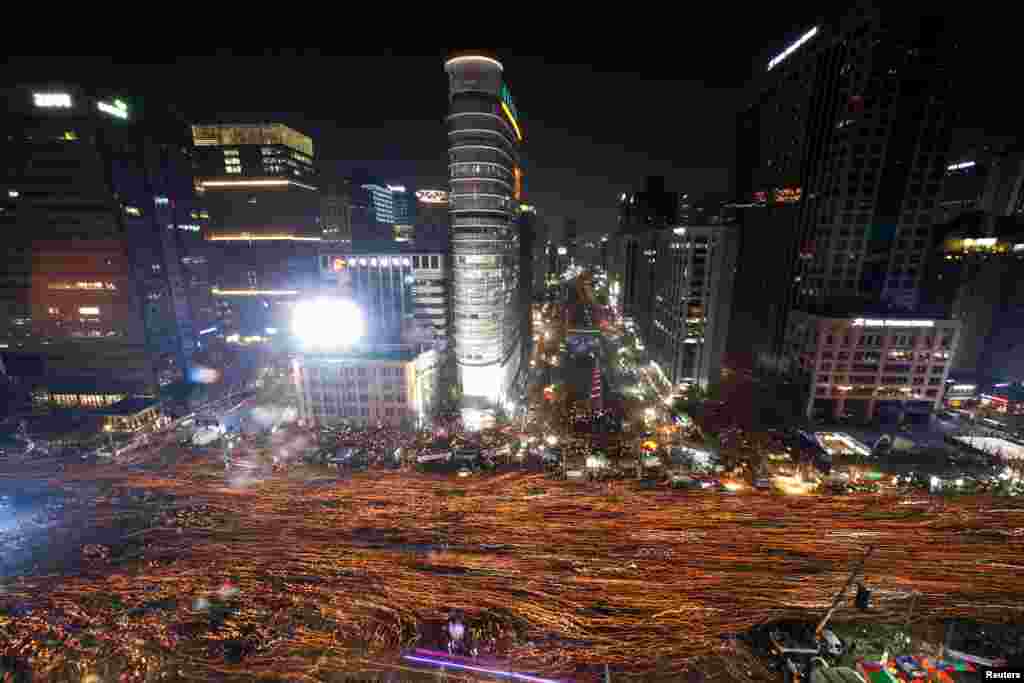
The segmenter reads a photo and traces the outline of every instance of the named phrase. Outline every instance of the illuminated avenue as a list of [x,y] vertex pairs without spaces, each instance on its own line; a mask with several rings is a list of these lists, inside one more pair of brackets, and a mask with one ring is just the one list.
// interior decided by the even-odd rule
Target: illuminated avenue
[[[69,63],[65,81],[23,79],[4,93],[0,218],[9,242],[0,305],[0,681],[334,681],[338,680],[850,682],[973,681],[1024,665],[1024,395],[1019,281],[1024,281],[1024,153],[1014,135],[996,135],[995,113],[972,114],[965,102],[965,24],[858,3],[831,16],[790,15],[736,29],[733,54],[694,67],[682,59],[665,81],[655,60],[593,54],[586,66],[475,48],[426,57],[181,59],[173,73],[148,64],[137,94],[74,83]],[[709,84],[733,61],[745,88],[720,98]],[[614,92],[626,106],[592,107],[575,93]],[[127,67],[109,64],[94,75],[118,84]],[[322,73],[337,74],[345,100],[322,87]],[[715,186],[716,170],[728,169],[728,188]],[[669,109],[670,126],[647,103]]]

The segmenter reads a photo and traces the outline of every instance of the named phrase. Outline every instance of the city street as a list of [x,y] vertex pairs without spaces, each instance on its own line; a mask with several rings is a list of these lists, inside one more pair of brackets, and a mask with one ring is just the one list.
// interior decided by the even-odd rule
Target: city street
[[[915,628],[935,631],[944,617],[1001,618],[1024,603],[1016,558],[1024,555],[1024,506],[983,497],[937,498],[889,489],[873,495],[805,495],[796,489],[756,492],[741,480],[729,489],[676,490],[656,479],[586,482],[542,471],[537,451],[488,475],[473,469],[454,475],[372,466],[366,471],[307,464],[303,455],[319,441],[308,429],[285,427],[262,446],[245,440],[226,464],[219,449],[182,449],[172,428],[110,463],[62,463],[51,457],[7,463],[1,471],[0,540],[5,546],[0,589],[0,642],[39,671],[78,667],[148,673],[177,669],[183,677],[247,680],[254,674],[293,678],[356,669],[419,675],[400,654],[412,648],[444,649],[441,627],[450,609],[461,609],[474,630],[485,667],[577,680],[597,679],[604,669],[674,681],[684,670],[700,670],[709,680],[752,681],[775,679],[741,647],[722,648],[732,637],[768,620],[822,614],[853,563],[869,544],[876,548],[866,575],[876,596],[869,616],[841,606],[834,621],[900,622],[915,591]],[[616,324],[584,344],[569,338],[567,323],[593,314],[554,302],[538,322],[529,413],[521,439],[560,446],[566,472],[583,466],[582,455],[605,452],[635,463],[641,439],[672,443],[667,384]],[[224,401],[209,405],[243,426],[282,412],[258,396],[240,405]],[[386,430],[347,436],[387,454],[400,442],[417,453],[412,436]],[[727,388],[724,408],[739,408],[749,377]],[[579,419],[597,409],[614,417],[581,430]],[[742,412],[705,415],[723,425],[743,423]],[[594,366],[601,368],[601,393],[594,393]]]
[[[63,491],[95,486],[91,522],[98,528],[133,530],[94,549],[66,547],[63,554],[76,572],[27,576],[3,585],[0,631],[6,643],[36,642],[28,649],[41,667],[117,656],[137,667],[181,666],[196,678],[217,671],[244,679],[251,670],[290,678],[314,665],[324,672],[354,664],[384,670],[396,666],[399,649],[430,638],[433,626],[452,606],[464,609],[470,620],[501,625],[507,632],[496,653],[520,670],[578,676],[607,662],[617,671],[659,670],[665,674],[690,666],[719,667],[720,636],[739,632],[763,620],[825,609],[852,562],[869,542],[878,548],[867,575],[877,589],[873,620],[902,615],[910,591],[920,591],[919,620],[961,615],[997,617],[1024,604],[1015,558],[1024,553],[1023,508],[969,497],[946,503],[907,497],[789,497],[748,492],[737,495],[640,490],[628,481],[596,488],[534,475],[509,474],[457,481],[433,475],[381,471],[343,476],[320,474],[303,467],[243,484],[229,482],[219,462],[184,455],[181,462],[149,473],[115,466],[70,468],[58,481]],[[42,629],[63,645],[58,650],[34,639]],[[126,518],[141,520],[147,512],[152,518],[138,530],[122,523]]]

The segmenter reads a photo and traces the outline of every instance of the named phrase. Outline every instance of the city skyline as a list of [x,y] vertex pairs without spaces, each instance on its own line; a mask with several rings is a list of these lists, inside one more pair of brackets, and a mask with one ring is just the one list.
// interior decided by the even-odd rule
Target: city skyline
[[[0,219],[8,245],[0,282],[0,680],[320,680],[491,677],[540,683],[648,681],[875,681],[881,676],[973,682],[995,667],[1024,667],[1024,589],[1019,566],[1024,470],[1024,146],[1011,93],[1018,57],[1001,58],[989,13],[963,6],[957,17],[860,0],[837,7],[690,8],[661,48],[557,51],[538,58],[507,48],[440,48],[433,52],[341,57],[304,53],[147,58],[13,58],[0,123]],[[983,74],[1010,75],[993,88]]]
[[[772,58],[816,22],[820,10],[797,4],[780,17],[773,13],[749,22],[757,28],[728,28],[741,41],[727,50],[708,38],[698,38],[679,53],[652,51],[613,57],[566,52],[551,58],[516,54],[516,50],[498,50],[518,103],[526,120],[524,164],[537,169],[526,182],[526,200],[558,226],[569,216],[579,220],[582,234],[613,231],[617,196],[623,191],[635,190],[644,175],[665,175],[668,189],[697,195],[730,190],[734,151],[733,116],[748,99],[746,88]],[[152,56],[133,58],[89,57],[79,59],[11,58],[8,80],[21,82],[61,80],[124,88],[126,94],[153,100],[155,106],[173,105],[189,123],[219,121],[282,121],[314,139],[320,168],[343,176],[362,172],[414,188],[445,186],[445,147],[435,133],[442,128],[447,104],[436,93],[444,84],[432,68],[444,51],[430,53],[381,56],[231,56],[227,54],[174,59]],[[350,92],[366,91],[378,80],[403,86],[344,101],[325,97],[315,76],[322,68],[354,80]],[[995,97],[976,83],[965,100],[974,101],[988,124],[995,121],[982,99]],[[965,48],[963,71],[970,73],[984,56]],[[666,101],[664,108],[635,107],[636,102]],[[281,97],[267,95],[268,77]]]

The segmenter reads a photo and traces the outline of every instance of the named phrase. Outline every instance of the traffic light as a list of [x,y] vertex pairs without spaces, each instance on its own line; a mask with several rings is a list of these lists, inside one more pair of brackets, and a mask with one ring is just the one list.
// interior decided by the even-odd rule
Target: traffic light
[[870,605],[871,591],[862,584],[858,584],[855,600],[855,604],[858,609],[864,611],[869,609]]

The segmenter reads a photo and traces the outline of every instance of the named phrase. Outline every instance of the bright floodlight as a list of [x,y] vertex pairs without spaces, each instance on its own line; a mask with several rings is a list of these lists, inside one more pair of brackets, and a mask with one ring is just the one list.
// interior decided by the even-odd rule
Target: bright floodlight
[[353,345],[362,338],[365,332],[365,326],[360,310],[352,301],[345,299],[318,299],[298,303],[293,313],[292,327],[295,334],[303,343],[309,346],[323,348],[335,348]]

